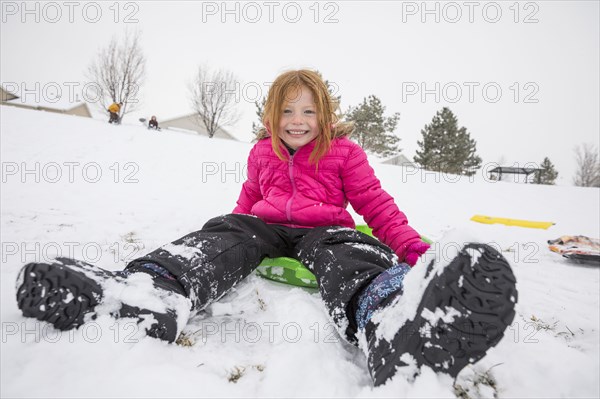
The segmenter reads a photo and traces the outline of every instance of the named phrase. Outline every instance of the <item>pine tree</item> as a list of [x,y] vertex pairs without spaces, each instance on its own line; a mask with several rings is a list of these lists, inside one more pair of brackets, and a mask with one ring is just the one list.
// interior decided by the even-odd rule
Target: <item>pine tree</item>
[[535,177],[535,183],[538,184],[554,185],[558,174],[554,166],[548,157],[545,157],[540,167],[541,170],[537,171]]
[[475,174],[476,170],[481,167],[481,159],[476,153],[476,141],[471,138],[465,127],[458,128],[458,120],[449,108],[445,107],[442,110],[437,112],[430,124],[425,126],[421,131],[422,137],[422,141],[418,141],[419,150],[416,151],[416,155],[413,160],[423,168],[428,170],[467,176]]
[[263,97],[259,103],[259,101],[255,101],[256,110],[256,114],[259,120],[258,124],[254,122],[252,124],[252,132],[255,137],[257,137],[260,130],[263,126],[262,119],[263,114],[266,101],[266,97]]
[[350,137],[355,141],[366,151],[385,156],[390,156],[400,152],[398,145],[400,139],[393,132],[396,127],[401,114],[395,112],[392,116],[384,117],[385,108],[378,97],[371,95],[364,99],[362,103],[356,107],[350,107],[345,116],[345,120],[354,122],[355,126],[355,133]]

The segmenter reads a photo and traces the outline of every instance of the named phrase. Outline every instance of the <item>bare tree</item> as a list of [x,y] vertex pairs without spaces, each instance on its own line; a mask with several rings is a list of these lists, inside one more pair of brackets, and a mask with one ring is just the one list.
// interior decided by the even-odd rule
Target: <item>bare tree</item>
[[575,148],[577,167],[576,174],[573,181],[576,186],[589,187],[600,187],[600,166],[598,150],[594,145],[587,143]]
[[112,103],[123,102],[120,114],[120,118],[137,108],[140,99],[136,98],[145,76],[145,68],[146,60],[141,49],[139,31],[132,34],[126,32],[120,43],[114,36],[107,47],[100,50],[97,56],[88,69],[88,78],[96,85],[96,89],[101,92],[96,94],[99,100],[98,104],[104,111]]
[[229,126],[233,125],[239,121],[240,115],[236,109],[236,79],[232,72],[222,69],[214,71],[205,66],[200,66],[194,80],[190,85],[190,89],[192,106],[200,121],[204,124],[210,138],[212,138],[218,129],[223,126]]

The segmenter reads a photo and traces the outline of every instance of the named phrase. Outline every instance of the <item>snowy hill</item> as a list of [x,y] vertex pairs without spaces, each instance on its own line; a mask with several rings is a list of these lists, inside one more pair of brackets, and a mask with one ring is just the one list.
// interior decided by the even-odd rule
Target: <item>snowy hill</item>
[[[576,233],[600,238],[600,189],[488,182],[481,174],[471,179],[425,172],[406,171],[391,165],[373,164],[378,176],[417,230],[435,240],[451,235],[459,243],[475,240],[492,244],[502,251],[512,265],[518,282],[519,298],[516,317],[502,342],[475,366],[464,369],[456,382],[426,369],[413,383],[397,377],[385,386],[373,390],[362,352],[340,340],[327,319],[318,292],[281,285],[252,276],[219,302],[189,322],[187,345],[173,345],[137,335],[133,324],[101,318],[75,331],[62,332],[22,316],[16,305],[14,281],[23,263],[61,255],[75,257],[112,270],[121,270],[128,261],[200,227],[211,217],[232,211],[245,175],[246,158],[252,144],[172,132],[151,132],[140,126],[111,126],[102,121],[1,106],[0,110],[2,170],[1,213],[2,255],[1,284],[2,351],[1,360],[1,397],[291,397],[416,397],[453,397],[462,390],[471,397],[599,397],[600,363],[600,268],[572,264],[547,250],[546,240]],[[468,220],[476,214],[556,222],[549,230],[477,224]]]

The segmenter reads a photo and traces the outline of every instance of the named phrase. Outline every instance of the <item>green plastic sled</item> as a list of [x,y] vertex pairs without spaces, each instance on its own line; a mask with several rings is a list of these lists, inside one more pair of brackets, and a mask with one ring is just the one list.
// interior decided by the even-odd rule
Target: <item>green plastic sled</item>
[[[287,257],[281,257],[277,258],[265,258],[261,263],[256,270],[258,275],[264,278],[279,282],[301,287],[314,288],[318,288],[316,278],[313,273],[306,268],[302,263],[295,259]],[[371,228],[366,225],[357,225],[356,230],[373,237]],[[424,236],[420,236],[423,241],[431,244],[432,242]]]

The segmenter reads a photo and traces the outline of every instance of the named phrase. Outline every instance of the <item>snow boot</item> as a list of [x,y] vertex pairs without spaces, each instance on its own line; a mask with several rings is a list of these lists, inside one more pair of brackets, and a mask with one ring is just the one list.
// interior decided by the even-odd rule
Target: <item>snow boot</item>
[[426,275],[418,289],[407,286],[403,294],[388,297],[366,325],[365,330],[369,370],[375,386],[382,385],[398,372],[412,379],[419,371],[421,366],[427,366],[437,372],[442,372],[456,377],[463,368],[480,360],[489,348],[494,347],[500,340],[515,316],[514,307],[517,300],[516,280],[509,265],[502,255],[489,245],[471,243],[464,246],[455,257],[445,266],[434,260],[427,265]]
[[78,327],[102,314],[109,314],[116,318],[132,318],[137,319],[139,327],[146,330],[147,335],[171,342],[175,341],[188,320],[192,303],[185,295],[182,287],[167,279],[129,270],[118,272],[107,271],[84,262],[68,258],[56,258],[52,263],[29,263],[22,268],[17,279],[17,303],[24,316],[48,322],[61,331]]

